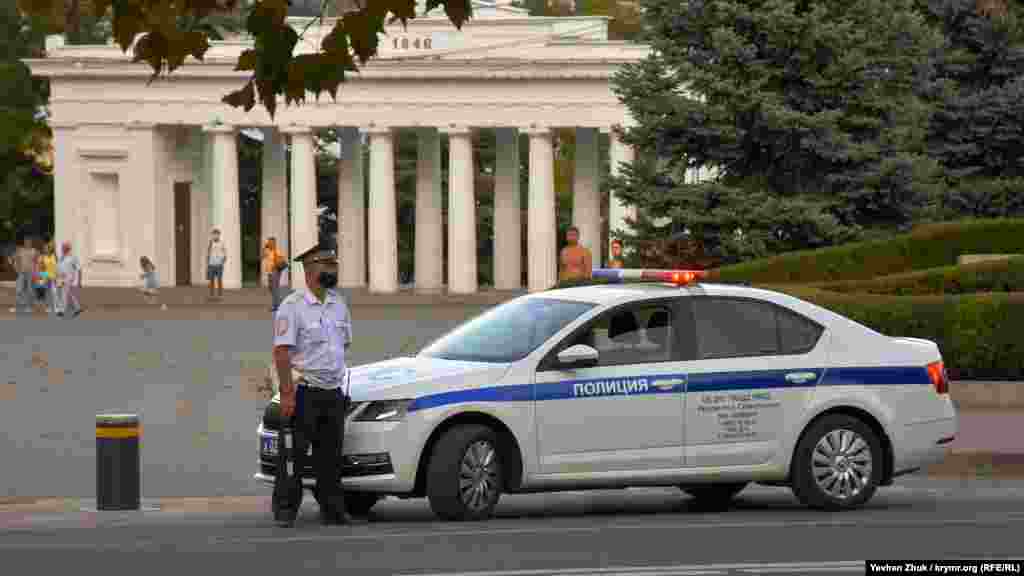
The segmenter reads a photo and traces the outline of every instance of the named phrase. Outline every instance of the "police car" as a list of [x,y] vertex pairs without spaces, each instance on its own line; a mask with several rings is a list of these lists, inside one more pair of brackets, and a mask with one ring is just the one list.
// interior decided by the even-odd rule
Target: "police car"
[[[350,514],[365,514],[382,496],[427,497],[434,513],[445,520],[489,518],[501,494],[642,486],[677,486],[700,502],[724,506],[750,482],[789,486],[804,505],[823,510],[857,509],[896,477],[942,460],[959,427],[940,350],[928,339],[889,337],[821,307],[782,293],[745,286],[702,282],[697,271],[594,270],[594,276],[653,280],[558,289],[521,296],[491,309],[433,342],[417,354],[352,368],[342,478]],[[272,484],[280,424],[275,396],[260,426],[260,479]]]

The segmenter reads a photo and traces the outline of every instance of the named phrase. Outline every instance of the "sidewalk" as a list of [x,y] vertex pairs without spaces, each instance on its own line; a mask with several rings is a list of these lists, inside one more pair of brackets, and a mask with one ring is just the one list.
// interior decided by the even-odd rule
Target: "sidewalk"
[[[160,304],[166,304],[168,308],[197,307],[246,307],[270,311],[270,297],[267,289],[260,287],[246,287],[236,290],[225,290],[222,300],[210,301],[208,288],[204,286],[161,287],[155,306],[137,288],[91,287],[86,286],[81,289],[82,304],[85,309],[154,308],[159,309]],[[435,294],[419,293],[412,289],[403,289],[393,294],[371,294],[367,288],[342,288],[342,292],[348,299],[351,306],[422,306],[426,305],[471,306],[489,306],[498,304],[525,293],[525,290],[513,291],[502,291],[484,288],[474,294],[449,294],[445,292]],[[14,287],[0,286],[0,314],[9,314],[16,301],[16,293]]]
[[958,410],[959,431],[951,446],[952,451],[943,462],[927,469],[927,475],[935,477],[979,477],[1024,478],[1024,410]]

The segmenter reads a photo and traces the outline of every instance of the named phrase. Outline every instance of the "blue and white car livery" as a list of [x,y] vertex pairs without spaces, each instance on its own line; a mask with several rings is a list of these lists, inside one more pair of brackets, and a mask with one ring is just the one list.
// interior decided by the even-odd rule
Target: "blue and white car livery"
[[[941,461],[958,429],[940,349],[930,340],[888,337],[832,312],[786,294],[743,286],[692,282],[689,274],[679,283],[601,285],[553,290],[517,297],[465,323],[416,354],[351,369],[352,407],[347,417],[343,479],[350,513],[365,513],[381,496],[428,497],[435,514],[446,519],[478,519],[490,516],[501,493],[637,486],[678,486],[698,499],[725,504],[749,482],[790,486],[801,501],[814,508],[833,510],[857,508],[895,477]],[[278,429],[275,396],[261,426],[261,479],[272,483]]]

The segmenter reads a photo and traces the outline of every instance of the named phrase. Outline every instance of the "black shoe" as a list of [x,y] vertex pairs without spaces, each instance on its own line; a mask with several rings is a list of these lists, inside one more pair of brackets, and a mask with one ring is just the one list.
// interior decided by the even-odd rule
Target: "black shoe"
[[322,510],[320,515],[321,523],[324,525],[348,525],[353,523],[353,518],[345,512],[340,512],[340,513],[328,510]]
[[275,516],[275,522],[278,527],[290,528],[295,526],[296,515],[286,513]]

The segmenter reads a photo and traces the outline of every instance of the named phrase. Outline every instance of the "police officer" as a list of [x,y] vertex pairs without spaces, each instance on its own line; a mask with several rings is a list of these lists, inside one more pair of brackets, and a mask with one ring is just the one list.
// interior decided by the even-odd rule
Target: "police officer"
[[[280,384],[280,401],[282,424],[292,421],[294,466],[292,475],[288,474],[284,459],[279,462],[273,496],[275,520],[281,526],[293,526],[303,497],[301,473],[307,466],[307,451],[312,443],[317,497],[323,524],[343,524],[351,521],[345,510],[343,490],[340,485],[343,429],[347,400],[343,384],[347,372],[346,359],[352,336],[350,311],[337,292],[338,263],[335,251],[317,246],[294,258],[304,266],[306,288],[294,291],[282,301],[274,318],[274,361]],[[283,442],[278,453],[285,454]]]

